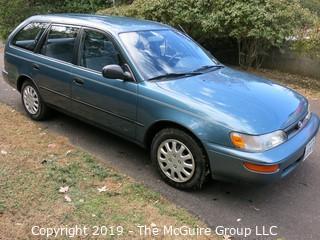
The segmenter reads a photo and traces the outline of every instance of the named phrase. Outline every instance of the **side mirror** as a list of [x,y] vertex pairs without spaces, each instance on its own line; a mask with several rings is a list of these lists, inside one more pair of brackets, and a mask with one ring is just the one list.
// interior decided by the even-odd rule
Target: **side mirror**
[[132,80],[133,78],[130,72],[126,71],[125,71],[120,67],[122,66],[116,65],[108,65],[103,68],[102,73],[103,77],[111,79],[120,79],[128,81]]

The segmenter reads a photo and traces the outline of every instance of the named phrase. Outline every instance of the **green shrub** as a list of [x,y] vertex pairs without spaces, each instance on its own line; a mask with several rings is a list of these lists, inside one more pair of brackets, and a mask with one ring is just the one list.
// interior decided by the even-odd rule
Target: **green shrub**
[[65,12],[69,12],[88,13],[94,13],[99,10],[99,9],[107,6],[111,6],[112,2],[112,0],[76,0],[78,1],[72,0],[60,0],[60,1],[62,4],[62,9],[59,11]]
[[298,0],[226,0],[135,0],[130,6],[126,5],[110,8],[98,12],[101,14],[110,14],[131,16],[163,22],[175,27],[182,27],[201,44],[212,41],[212,39],[230,38],[235,40],[238,44],[239,64],[246,67],[253,66],[259,67],[269,47],[279,47],[285,42],[287,38],[294,35],[297,29],[306,28],[312,24],[312,15],[309,10],[303,8]]
[[70,12],[77,13],[94,13],[102,8],[110,7],[112,4],[112,0],[53,0],[0,0],[0,38],[6,39],[10,32],[21,22],[28,17],[34,15],[38,14]]
[[310,11],[314,12],[315,13],[319,16],[320,16],[320,1],[318,0],[301,0],[301,3],[303,7],[310,9]]
[[[16,25],[29,16],[42,13],[73,12],[92,13],[97,11],[101,14],[120,15],[129,16],[159,21],[168,24],[177,28],[181,27],[200,43],[206,46],[212,46],[212,42],[222,39],[230,39],[237,44],[239,64],[246,67],[253,66],[259,67],[265,55],[270,47],[281,47],[288,37],[297,36],[297,30],[304,29],[312,29],[314,15],[307,9],[302,7],[301,3],[316,13],[319,6],[316,0],[230,0],[226,1],[220,0],[115,0],[116,7],[112,7],[113,0],[32,0],[0,0],[0,37],[6,38]],[[316,34],[309,42],[304,39],[296,49],[305,49],[311,51],[319,46],[319,38]],[[122,3],[133,3],[130,5],[123,5]]]
[[307,29],[301,30],[297,35],[297,39],[294,39],[296,40],[291,42],[292,49],[298,52],[303,55],[310,56],[308,57],[316,58],[320,59],[320,18],[317,23],[316,22],[315,27]]

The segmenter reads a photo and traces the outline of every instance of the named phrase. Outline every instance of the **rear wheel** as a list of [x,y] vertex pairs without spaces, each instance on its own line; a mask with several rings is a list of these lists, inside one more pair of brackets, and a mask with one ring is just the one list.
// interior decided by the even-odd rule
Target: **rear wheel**
[[30,81],[25,81],[22,86],[21,91],[22,104],[23,104],[25,110],[31,119],[38,121],[42,120],[46,117],[48,113],[48,109],[44,102],[43,102],[39,93],[37,89],[34,84]]
[[170,185],[180,189],[199,189],[205,180],[208,167],[206,157],[202,148],[193,137],[179,129],[169,128],[162,130],[154,137],[151,148],[151,157],[154,163],[157,167],[159,173],[164,180]]

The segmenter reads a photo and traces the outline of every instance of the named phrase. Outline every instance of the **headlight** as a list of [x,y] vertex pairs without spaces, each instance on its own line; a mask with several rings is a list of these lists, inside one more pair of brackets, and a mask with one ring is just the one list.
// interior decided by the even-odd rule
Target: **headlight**
[[268,150],[277,146],[281,144],[287,140],[287,136],[285,132],[280,130],[276,131],[268,134],[255,136],[241,133],[233,132],[230,134],[231,141],[236,148],[242,149],[246,151],[255,152],[260,152]]

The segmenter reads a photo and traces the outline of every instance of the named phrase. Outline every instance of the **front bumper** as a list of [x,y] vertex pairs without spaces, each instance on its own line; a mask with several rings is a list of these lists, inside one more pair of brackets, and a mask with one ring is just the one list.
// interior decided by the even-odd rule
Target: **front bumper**
[[[313,137],[315,137],[319,129],[319,117],[313,113],[312,116],[306,126],[302,129],[299,132],[284,143],[270,150],[260,153],[251,153],[210,143],[206,143],[206,146],[210,163],[211,172],[213,179],[230,180],[228,181],[240,180],[246,182],[267,183],[281,179],[286,176],[299,166],[302,161],[303,160],[306,146]],[[244,161],[263,165],[270,165],[279,164],[280,168],[276,173],[258,173],[249,170],[243,166]]]

